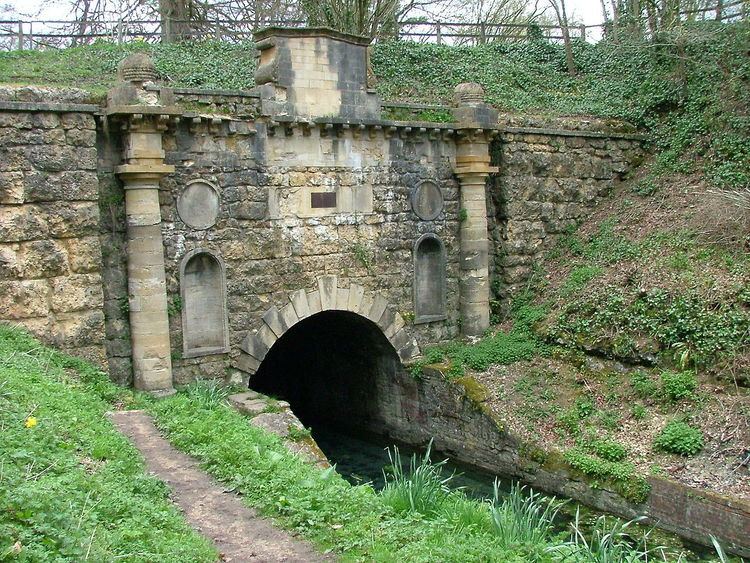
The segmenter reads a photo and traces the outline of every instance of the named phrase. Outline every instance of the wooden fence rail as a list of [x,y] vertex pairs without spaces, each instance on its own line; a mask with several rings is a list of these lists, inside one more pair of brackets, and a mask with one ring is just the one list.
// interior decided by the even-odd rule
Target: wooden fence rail
[[[118,43],[134,41],[159,42],[163,36],[162,22],[158,20],[112,20],[108,21],[36,20],[0,20],[0,50],[9,50],[61,48],[91,43],[96,40],[103,39]],[[457,45],[474,45],[499,41],[519,41],[527,39],[530,25],[526,24],[508,24],[429,21],[407,21],[399,23],[395,37],[426,43]],[[189,34],[182,39],[199,40],[214,39],[235,42],[251,40],[253,31],[272,25],[300,27],[307,23],[300,20],[211,20],[202,22],[170,20],[171,25],[189,24]],[[720,21],[730,21],[750,17],[750,0],[718,0],[715,6],[681,12],[681,19],[710,19]],[[571,38],[589,40],[601,37],[605,30],[605,24],[568,26],[567,31]],[[553,41],[563,41],[563,28],[559,26],[532,24],[541,31],[543,37]]]
[[[101,21],[30,20],[24,21],[6,20],[0,22],[0,50],[52,48],[61,48],[90,43],[98,39],[105,39],[120,43],[137,40],[156,42],[162,39],[162,23],[158,20]],[[525,24],[507,24],[451,22],[430,22],[414,21],[400,23],[395,37],[403,39],[441,44],[478,44],[501,40],[525,40],[529,26]],[[203,22],[183,22],[172,20],[173,24],[190,23],[189,39],[196,40],[215,39],[239,42],[251,40],[254,30],[272,25],[300,27],[306,25],[304,21],[215,20]],[[551,40],[563,40],[563,31],[560,26],[548,25],[537,25],[543,36]],[[602,28],[602,25],[591,26],[578,25],[567,28],[572,38],[587,39],[587,29]]]

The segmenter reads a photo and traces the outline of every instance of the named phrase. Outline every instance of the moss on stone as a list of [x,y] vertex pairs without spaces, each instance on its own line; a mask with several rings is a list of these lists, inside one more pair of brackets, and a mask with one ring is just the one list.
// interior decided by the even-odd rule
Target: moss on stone
[[489,397],[489,392],[484,386],[471,376],[463,376],[453,381],[464,388],[464,396],[479,405],[486,402]]

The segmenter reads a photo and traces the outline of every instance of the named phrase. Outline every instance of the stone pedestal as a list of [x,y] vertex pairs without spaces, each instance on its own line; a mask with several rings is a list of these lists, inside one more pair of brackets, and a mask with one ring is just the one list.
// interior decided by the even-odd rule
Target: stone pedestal
[[460,301],[462,332],[469,336],[480,336],[490,325],[490,288],[488,259],[489,249],[485,182],[489,174],[498,170],[490,165],[489,144],[496,126],[497,112],[482,102],[483,90],[478,84],[461,84],[456,87],[456,99],[458,106],[454,112],[459,125],[456,152],[455,172],[460,182]]

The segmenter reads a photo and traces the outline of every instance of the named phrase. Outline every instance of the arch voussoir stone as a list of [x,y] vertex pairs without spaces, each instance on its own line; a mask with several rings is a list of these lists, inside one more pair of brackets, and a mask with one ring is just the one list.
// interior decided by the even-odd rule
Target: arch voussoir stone
[[353,283],[346,287],[339,287],[337,275],[326,275],[317,278],[317,288],[309,291],[300,289],[288,294],[287,302],[280,308],[274,305],[262,315],[262,320],[257,330],[247,335],[239,346],[241,353],[235,362],[235,367],[249,373],[255,373],[273,345],[286,331],[302,320],[323,311],[334,310],[346,311],[363,316],[377,324],[396,351],[402,361],[407,361],[419,356],[420,352],[417,341],[410,332],[402,316],[391,307],[386,299],[380,294],[369,294],[362,285]]

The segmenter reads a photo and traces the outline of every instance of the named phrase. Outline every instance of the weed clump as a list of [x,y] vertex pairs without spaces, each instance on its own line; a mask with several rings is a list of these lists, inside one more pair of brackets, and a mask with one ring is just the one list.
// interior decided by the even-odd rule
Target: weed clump
[[666,399],[671,402],[676,402],[683,399],[693,398],[693,393],[697,387],[697,381],[694,373],[689,371],[680,372],[664,371],[660,375],[661,385],[661,392]]
[[654,440],[654,445],[656,449],[684,456],[692,456],[700,452],[704,444],[704,439],[703,434],[700,429],[695,428],[684,422],[673,420],[666,425]]

